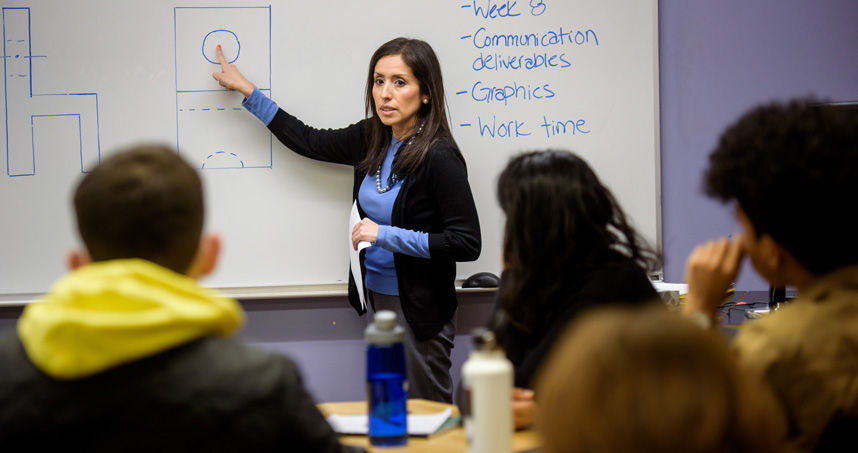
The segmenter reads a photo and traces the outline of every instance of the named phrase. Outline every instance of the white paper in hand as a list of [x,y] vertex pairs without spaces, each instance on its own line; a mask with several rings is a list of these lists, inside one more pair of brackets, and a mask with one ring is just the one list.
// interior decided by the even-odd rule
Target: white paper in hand
[[353,204],[350,215],[348,234],[348,243],[350,254],[350,262],[353,277],[355,281],[360,299],[362,309],[366,310],[366,305],[359,256],[360,251],[367,247],[373,245],[366,241],[360,241],[356,251],[352,245],[352,234],[355,224],[361,221],[360,215],[355,201]]

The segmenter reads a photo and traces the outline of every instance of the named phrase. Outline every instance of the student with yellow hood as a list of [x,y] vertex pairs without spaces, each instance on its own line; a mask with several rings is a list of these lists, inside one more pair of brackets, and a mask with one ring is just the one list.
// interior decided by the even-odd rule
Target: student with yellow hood
[[82,180],[73,197],[78,229],[87,251],[72,251],[67,260],[72,271],[55,283],[43,302],[29,303],[19,320],[17,330],[0,336],[0,446],[7,451],[55,449],[77,447],[87,451],[242,450],[269,450],[335,452],[348,451],[321,415],[303,387],[297,366],[288,358],[258,350],[229,338],[245,321],[239,303],[198,286],[195,279],[214,270],[221,242],[217,235],[203,235],[203,197],[198,174],[171,149],[158,146],[141,146],[110,156]]

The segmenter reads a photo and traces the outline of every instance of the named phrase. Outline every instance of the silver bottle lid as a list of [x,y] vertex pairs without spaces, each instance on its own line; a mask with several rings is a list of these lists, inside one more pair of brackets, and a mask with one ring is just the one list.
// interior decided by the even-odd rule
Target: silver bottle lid
[[365,329],[365,341],[370,344],[379,345],[388,345],[403,342],[404,338],[404,328],[396,324],[396,313],[388,310],[383,310],[375,313],[373,322]]

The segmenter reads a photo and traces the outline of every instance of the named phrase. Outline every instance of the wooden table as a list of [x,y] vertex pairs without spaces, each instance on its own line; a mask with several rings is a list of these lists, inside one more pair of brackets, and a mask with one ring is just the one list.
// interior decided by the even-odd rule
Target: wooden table
[[[371,446],[367,436],[344,435],[340,437],[342,444],[361,446],[371,452],[448,453],[464,453],[468,451],[468,442],[463,428],[459,426],[426,438],[418,437],[410,437],[407,446],[395,448],[376,448]],[[347,402],[323,403],[318,405],[321,412],[326,416],[333,414],[349,415],[367,413],[367,405],[365,401],[358,402]],[[533,450],[540,446],[540,442],[536,433],[530,429],[515,432],[513,440],[513,448],[515,452],[523,452]],[[429,414],[441,412],[452,405],[432,401],[416,399],[411,399],[407,401],[408,413],[419,414]],[[454,415],[460,415],[457,406],[452,406]]]

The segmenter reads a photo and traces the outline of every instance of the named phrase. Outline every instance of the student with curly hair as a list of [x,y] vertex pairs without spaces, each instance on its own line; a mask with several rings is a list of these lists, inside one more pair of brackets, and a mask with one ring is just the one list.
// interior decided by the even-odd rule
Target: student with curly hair
[[787,103],[773,103],[753,108],[725,131],[711,156],[706,178],[706,193],[725,202],[734,202],[742,234],[709,242],[693,250],[687,265],[688,294],[684,311],[710,322],[729,284],[736,279],[743,256],[748,256],[758,272],[774,286],[791,286],[797,289],[800,297],[772,314],[741,329],[734,342],[743,365],[763,376],[772,386],[789,419],[789,451],[858,451],[854,430],[858,423],[858,250],[858,236],[848,214],[858,198],[858,114],[820,104],[814,100],[797,100]]

